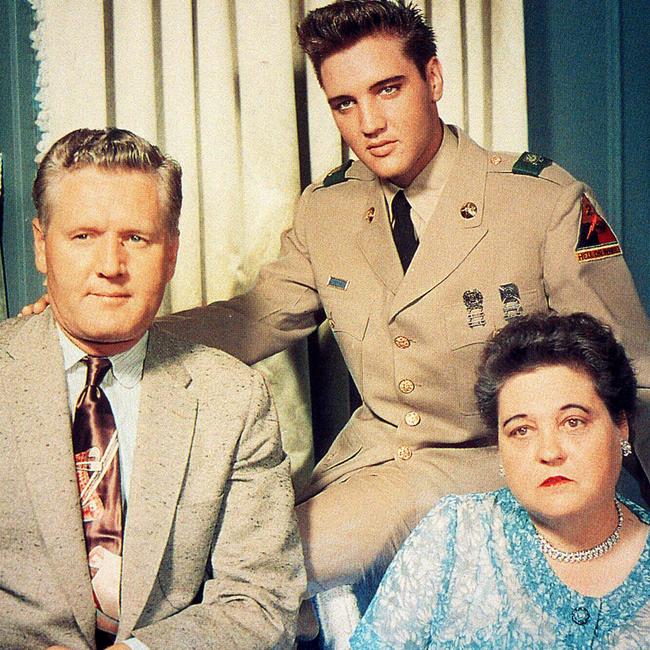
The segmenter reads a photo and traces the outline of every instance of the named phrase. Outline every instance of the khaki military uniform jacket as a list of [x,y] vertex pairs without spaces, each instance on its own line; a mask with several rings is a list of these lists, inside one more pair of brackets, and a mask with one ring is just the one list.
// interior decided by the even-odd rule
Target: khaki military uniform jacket
[[[586,311],[610,323],[636,363],[646,410],[650,401],[650,328],[618,244],[581,249],[579,233],[584,209],[583,194],[597,213],[603,215],[590,190],[557,165],[539,157],[514,155],[485,151],[459,130],[457,160],[405,277],[392,238],[386,205],[379,179],[359,161],[338,170],[306,189],[299,200],[293,227],[283,234],[279,260],[264,267],[253,289],[242,296],[182,314],[175,327],[185,335],[222,348],[250,363],[280,350],[311,332],[326,315],[363,401],[314,472],[312,493],[360,468],[393,459],[410,474],[419,473],[435,493],[486,489],[495,486],[496,466],[493,443],[479,419],[473,396],[474,371],[485,340],[511,317],[536,311]],[[649,473],[648,429],[639,431],[636,445]]]

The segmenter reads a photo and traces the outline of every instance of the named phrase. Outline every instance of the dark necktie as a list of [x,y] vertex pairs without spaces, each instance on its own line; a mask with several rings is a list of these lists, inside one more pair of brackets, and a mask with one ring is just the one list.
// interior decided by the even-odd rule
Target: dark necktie
[[84,357],[87,368],[86,384],[77,401],[73,425],[73,441],[76,469],[89,565],[97,616],[98,639],[102,632],[116,634],[119,621],[120,587],[122,544],[122,507],[117,432],[110,404],[100,385],[111,366],[110,360],[102,357]]
[[395,243],[402,266],[405,273],[409,266],[418,246],[418,242],[416,238],[413,223],[411,217],[411,207],[406,198],[403,191],[399,190],[394,197],[391,204],[393,220],[392,230]]

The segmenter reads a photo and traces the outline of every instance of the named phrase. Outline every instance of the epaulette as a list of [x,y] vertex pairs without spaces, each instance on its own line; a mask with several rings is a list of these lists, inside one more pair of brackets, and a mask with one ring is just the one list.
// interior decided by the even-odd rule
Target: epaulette
[[329,172],[324,178],[321,184],[322,187],[328,187],[344,182],[348,180],[345,175],[347,170],[351,167],[353,160],[348,160],[348,161],[336,168]]
[[512,170],[512,174],[517,174],[538,177],[542,171],[553,163],[551,159],[529,152],[524,152],[513,165]]

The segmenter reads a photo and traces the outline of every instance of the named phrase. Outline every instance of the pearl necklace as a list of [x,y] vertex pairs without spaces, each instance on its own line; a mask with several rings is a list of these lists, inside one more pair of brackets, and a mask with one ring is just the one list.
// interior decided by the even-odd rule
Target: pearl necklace
[[556,548],[545,538],[537,531],[536,536],[539,543],[541,551],[546,555],[552,559],[567,563],[571,563],[587,561],[597,558],[609,551],[620,540],[620,533],[623,523],[623,514],[619,502],[615,499],[615,505],[617,513],[618,521],[615,529],[609,537],[599,544],[589,549],[573,552],[562,551]]

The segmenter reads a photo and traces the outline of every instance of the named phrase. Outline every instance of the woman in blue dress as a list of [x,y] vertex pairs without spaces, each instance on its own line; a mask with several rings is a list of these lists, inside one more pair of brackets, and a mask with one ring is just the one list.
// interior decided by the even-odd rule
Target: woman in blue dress
[[498,436],[499,452],[507,488],[488,493],[446,497],[425,517],[400,549],[350,642],[353,649],[475,648],[479,649],[650,648],[650,569],[649,512],[615,494],[623,456],[630,454],[629,429],[636,402],[636,379],[623,349],[606,327],[587,314],[528,316],[511,322],[486,345],[475,391],[483,420]]

